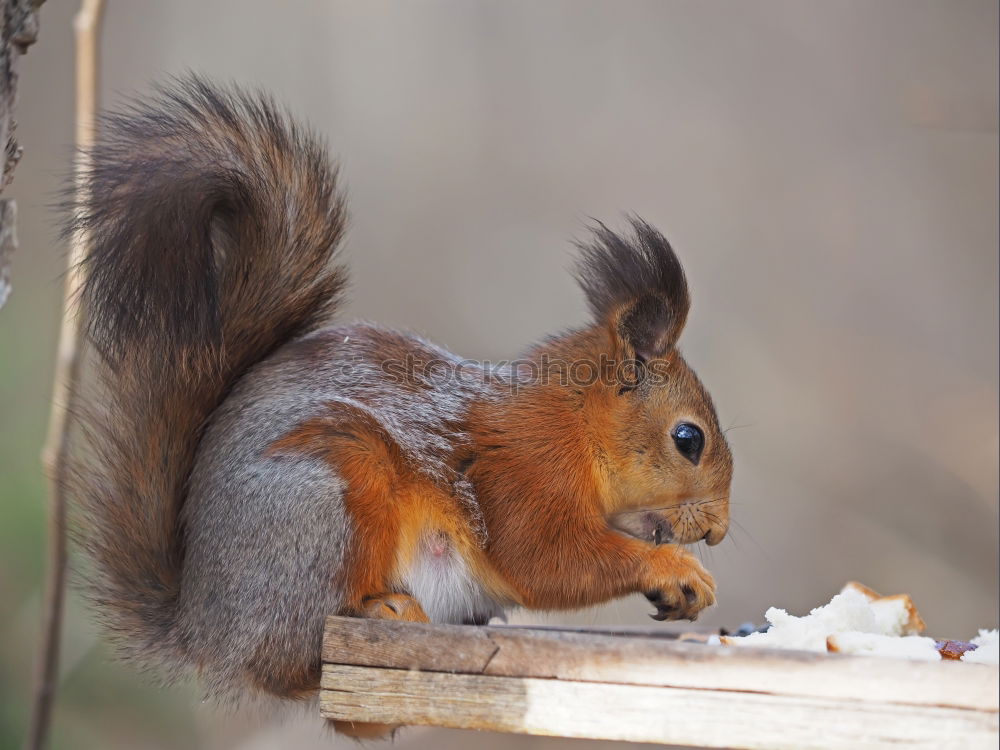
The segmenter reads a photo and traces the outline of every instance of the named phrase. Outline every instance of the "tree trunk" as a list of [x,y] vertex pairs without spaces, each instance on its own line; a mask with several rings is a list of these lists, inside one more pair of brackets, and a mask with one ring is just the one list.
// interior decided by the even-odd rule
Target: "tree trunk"
[[[21,155],[21,149],[15,138],[16,123],[13,114],[16,102],[18,78],[17,73],[18,60],[36,40],[38,29],[38,9],[44,0],[0,0],[0,11],[3,19],[2,36],[0,40],[0,144],[3,148],[3,163],[0,175],[0,195],[11,181],[13,171]],[[15,228],[16,210],[15,202],[10,199],[0,199],[0,308],[4,304],[10,289],[9,269],[12,254],[17,244]]]

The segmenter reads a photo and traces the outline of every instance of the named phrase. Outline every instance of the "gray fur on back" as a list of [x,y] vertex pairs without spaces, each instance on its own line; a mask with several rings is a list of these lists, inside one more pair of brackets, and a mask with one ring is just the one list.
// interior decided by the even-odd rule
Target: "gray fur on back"
[[324,616],[340,612],[345,603],[334,584],[352,540],[350,521],[343,504],[344,483],[328,464],[317,458],[266,455],[270,445],[309,418],[329,414],[329,404],[343,402],[372,414],[417,468],[461,502],[475,523],[479,516],[470,482],[452,468],[453,451],[469,439],[459,429],[470,400],[487,392],[481,379],[448,377],[448,388],[416,377],[407,389],[391,382],[373,349],[373,335],[390,336],[419,358],[457,364],[456,356],[416,337],[361,325],[326,329],[289,344],[246,374],[211,418],[200,444],[183,511],[185,554],[177,627],[192,663],[212,666],[203,675],[224,693],[251,676],[259,684],[273,674],[287,673],[289,663],[318,670]]
[[343,483],[327,465],[317,458],[276,458],[263,455],[268,445],[316,410],[320,400],[290,390],[271,390],[267,377],[251,377],[239,386],[213,417],[202,441],[183,514],[186,547],[177,628],[193,662],[213,665],[206,675],[223,692],[245,680],[244,669],[255,675],[285,673],[288,664],[319,656],[323,617],[341,609],[340,593],[329,584],[342,563],[349,528],[342,501]]

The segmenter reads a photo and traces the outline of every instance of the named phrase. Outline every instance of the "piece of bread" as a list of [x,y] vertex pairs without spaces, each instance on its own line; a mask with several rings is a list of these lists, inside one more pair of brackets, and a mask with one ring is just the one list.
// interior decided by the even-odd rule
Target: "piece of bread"
[[827,650],[834,653],[857,654],[931,661],[939,661],[942,657],[933,638],[913,635],[901,636],[853,631],[848,631],[827,636]]
[[769,608],[764,616],[772,627],[766,632],[752,633],[743,637],[723,636],[714,641],[729,646],[753,646],[802,650],[876,654],[906,658],[936,660],[941,658],[932,639],[917,637],[924,627],[924,623],[908,595],[882,596],[870,588],[857,582],[850,582],[827,604],[813,609],[808,615],[798,617],[778,608]]
[[790,614],[785,610],[773,607],[767,610],[765,617],[772,627],[766,632],[759,632],[741,637],[727,636],[719,639],[722,644],[734,646],[755,646],[817,651],[827,651],[827,637],[832,634],[849,631],[882,632],[879,619],[868,597],[858,590],[849,588],[834,596],[828,604],[815,608],[807,615],[799,617]]
[[971,663],[996,664],[1000,663],[1000,632],[993,630],[980,630],[978,636],[972,639],[972,644],[976,645],[977,649],[967,651],[961,656],[961,661]]
[[884,633],[902,636],[917,635],[924,631],[925,624],[908,593],[888,596],[883,596],[863,584],[852,580],[843,587],[842,592],[849,590],[857,591],[867,598],[875,612],[879,631]]
[[865,585],[857,581],[849,581],[842,587],[841,592],[851,589],[857,591],[863,595],[870,601],[873,601],[882,598],[882,595]]
[[745,636],[713,636],[708,640],[709,645],[746,646],[832,652],[846,654],[859,654],[934,661],[946,659],[975,663],[997,664],[1000,659],[1000,637],[997,630],[980,630],[978,636],[969,643],[958,641],[940,641],[919,635],[926,625],[907,594],[884,596],[861,583],[850,581],[828,604],[812,609],[809,614],[801,617],[791,615],[785,610],[772,607],[764,614],[771,627],[765,632],[755,632]]

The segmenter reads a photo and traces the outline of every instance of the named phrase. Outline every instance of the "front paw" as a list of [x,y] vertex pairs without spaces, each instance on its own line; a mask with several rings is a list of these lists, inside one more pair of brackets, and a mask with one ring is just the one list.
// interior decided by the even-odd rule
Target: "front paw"
[[669,548],[669,554],[659,554],[653,559],[651,580],[643,592],[646,597],[656,608],[656,613],[649,615],[656,620],[696,620],[700,611],[715,603],[715,582],[711,575],[692,554],[675,547]]

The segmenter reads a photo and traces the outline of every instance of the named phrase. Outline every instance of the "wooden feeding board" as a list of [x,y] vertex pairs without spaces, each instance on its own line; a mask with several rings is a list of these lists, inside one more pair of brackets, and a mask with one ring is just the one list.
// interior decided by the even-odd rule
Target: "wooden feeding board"
[[595,739],[624,740],[705,747],[768,748],[863,748],[868,747],[997,748],[1000,671],[996,666],[714,646],[640,635],[499,626],[476,627],[331,617],[326,622],[320,707],[325,719],[435,726]]

